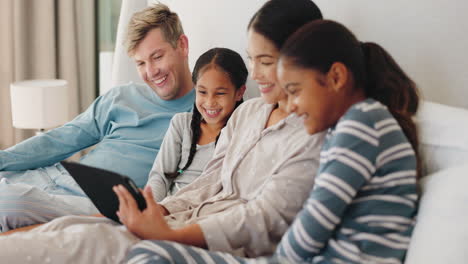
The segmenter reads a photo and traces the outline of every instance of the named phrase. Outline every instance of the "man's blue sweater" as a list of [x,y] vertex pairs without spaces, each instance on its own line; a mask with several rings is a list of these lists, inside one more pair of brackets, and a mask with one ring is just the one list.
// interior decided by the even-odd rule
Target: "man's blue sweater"
[[84,164],[109,170],[131,177],[140,187],[145,185],[148,175],[159,149],[171,119],[175,113],[191,111],[193,106],[195,95],[193,90],[181,98],[174,100],[167,101],[160,99],[157,95],[148,85],[130,83],[112,89],[104,95],[97,98],[87,110],[65,125],[24,141],[10,148],[0,151],[0,171],[25,170],[48,166],[63,160],[77,152],[91,146],[96,145],[93,149],[79,161]]

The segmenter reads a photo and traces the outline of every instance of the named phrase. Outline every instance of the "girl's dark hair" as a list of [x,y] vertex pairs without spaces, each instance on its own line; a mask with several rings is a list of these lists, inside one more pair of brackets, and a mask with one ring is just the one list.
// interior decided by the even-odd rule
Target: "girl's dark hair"
[[[235,51],[225,48],[212,48],[201,55],[196,62],[192,75],[192,81],[196,84],[201,74],[209,69],[215,68],[220,69],[227,74],[230,80],[236,89],[237,90],[246,84],[248,73],[246,66],[241,56]],[[165,174],[169,178],[174,178],[178,176],[190,166],[193,160],[196,150],[197,143],[201,135],[201,130],[202,116],[194,103],[191,124],[192,138],[189,156],[187,162],[184,167],[176,172]],[[243,101],[243,99],[237,101],[234,109],[238,107]],[[218,142],[219,134],[216,138],[215,144]]]
[[411,117],[417,112],[419,101],[419,94],[416,85],[385,50],[376,43],[361,43],[356,38],[346,27],[336,22],[328,20],[312,21],[305,25],[291,36],[280,51],[280,59],[284,59],[298,67],[317,70],[324,74],[329,71],[333,63],[340,62],[344,64],[353,75],[356,87],[363,88],[366,96],[374,99],[387,106],[389,110],[401,127],[416,153],[418,178],[421,174],[420,158],[418,154],[418,147],[417,128]]
[[319,8],[310,0],[270,0],[265,3],[252,17],[248,25],[248,29],[252,29],[256,32],[273,42],[277,49],[279,50],[290,35],[303,25],[312,20],[322,19],[322,14]]

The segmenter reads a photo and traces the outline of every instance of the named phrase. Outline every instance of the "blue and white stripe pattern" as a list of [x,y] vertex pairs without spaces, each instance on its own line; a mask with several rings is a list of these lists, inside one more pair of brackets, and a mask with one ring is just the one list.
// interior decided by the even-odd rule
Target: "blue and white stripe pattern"
[[163,241],[155,241],[143,240],[132,247],[125,260],[123,263],[132,264],[152,264],[195,263],[218,264],[298,264],[295,262],[291,262],[290,260],[281,258],[276,256],[272,257],[266,257],[251,259],[240,258],[227,253],[210,251],[196,247],[183,245],[175,242]]
[[347,112],[329,132],[321,153],[321,162],[315,185],[308,199],[283,238],[277,249],[276,255],[268,259],[239,259],[223,253],[207,251],[170,242],[152,241],[138,243],[129,254],[127,263],[294,263],[368,263],[397,264],[403,262],[415,222],[418,198],[416,184],[416,160],[414,151],[395,119],[383,105],[371,98],[354,105]]
[[293,261],[315,263],[402,263],[408,247],[417,209],[416,166],[416,158],[412,148],[397,122],[383,105],[370,98],[351,107],[335,126],[330,130],[321,152],[321,162],[315,185],[308,200],[288,231],[284,236],[277,250],[277,254]]
[[226,253],[212,252],[197,247],[185,246],[174,242],[160,241],[142,241],[132,248],[127,257],[126,263],[130,264],[149,263],[159,263],[163,264],[178,263],[197,263],[218,264],[216,263],[224,264],[231,263],[244,264],[246,261]]

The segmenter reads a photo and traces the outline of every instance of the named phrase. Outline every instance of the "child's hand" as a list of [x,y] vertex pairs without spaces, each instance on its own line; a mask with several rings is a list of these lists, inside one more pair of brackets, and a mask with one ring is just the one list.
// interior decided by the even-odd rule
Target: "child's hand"
[[119,200],[119,209],[117,215],[122,223],[133,233],[141,239],[166,240],[171,240],[174,232],[168,225],[164,218],[163,211],[164,213],[164,208],[160,205],[156,203],[153,197],[152,192],[150,187],[147,185],[142,193],[146,201],[147,207],[144,211],[140,211],[135,200],[124,186],[120,185],[112,187]]

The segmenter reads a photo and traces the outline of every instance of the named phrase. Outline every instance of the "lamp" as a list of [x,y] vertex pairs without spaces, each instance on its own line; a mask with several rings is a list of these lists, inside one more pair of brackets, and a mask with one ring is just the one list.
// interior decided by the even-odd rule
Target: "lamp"
[[67,81],[63,80],[53,79],[45,80],[29,80],[12,83],[10,86],[11,94],[12,118],[14,127],[24,129],[36,129],[38,134],[48,128],[52,128],[63,124],[68,121],[68,96]]

